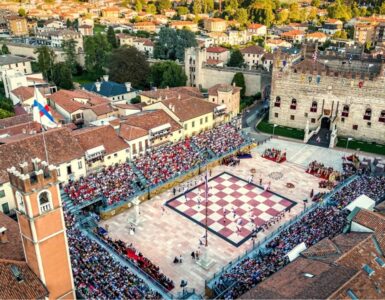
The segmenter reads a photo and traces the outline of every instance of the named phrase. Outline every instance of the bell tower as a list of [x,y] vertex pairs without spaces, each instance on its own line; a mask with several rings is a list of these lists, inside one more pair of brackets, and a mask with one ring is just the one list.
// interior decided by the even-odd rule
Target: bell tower
[[11,185],[15,195],[17,210],[18,222],[26,261],[29,266],[45,285],[49,291],[49,299],[56,299],[60,298],[71,299],[76,299],[75,294],[65,225],[64,220],[56,167],[49,165],[45,162],[37,158],[32,159],[32,164],[25,162],[19,165],[19,168],[13,167],[8,170]]

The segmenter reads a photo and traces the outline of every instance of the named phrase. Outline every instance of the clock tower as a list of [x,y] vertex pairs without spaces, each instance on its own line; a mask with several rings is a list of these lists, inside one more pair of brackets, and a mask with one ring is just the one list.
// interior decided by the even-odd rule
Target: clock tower
[[8,170],[11,185],[14,192],[16,201],[18,222],[26,261],[29,266],[45,285],[49,291],[49,298],[54,299],[62,298],[69,299],[75,299],[74,286],[65,225],[64,220],[56,167],[49,165],[45,162],[37,158],[32,159],[32,164],[25,162],[19,165],[19,168],[13,167]]

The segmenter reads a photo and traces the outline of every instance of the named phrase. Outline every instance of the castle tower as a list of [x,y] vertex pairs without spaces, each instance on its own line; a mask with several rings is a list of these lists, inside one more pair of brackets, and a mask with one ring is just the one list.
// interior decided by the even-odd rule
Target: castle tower
[[15,167],[8,169],[8,173],[17,204],[17,214],[21,237],[26,261],[29,266],[45,285],[49,291],[49,299],[56,299],[60,298],[71,299],[75,299],[74,287],[68,245],[64,220],[56,167],[47,164],[47,163],[37,158],[32,160],[32,166],[26,162],[19,165],[19,170]]

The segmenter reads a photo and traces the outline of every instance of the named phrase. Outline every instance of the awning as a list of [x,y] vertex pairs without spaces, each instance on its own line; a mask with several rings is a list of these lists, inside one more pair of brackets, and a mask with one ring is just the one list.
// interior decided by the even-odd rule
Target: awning
[[171,125],[168,123],[161,125],[154,128],[150,129],[150,134],[153,135],[160,132],[165,131],[171,128]]
[[228,107],[224,104],[223,104],[221,105],[220,105],[216,107],[215,106],[215,111],[219,111],[224,110]]
[[86,150],[85,155],[86,160],[90,160],[100,156],[103,156],[105,152],[105,149],[103,145],[102,145]]

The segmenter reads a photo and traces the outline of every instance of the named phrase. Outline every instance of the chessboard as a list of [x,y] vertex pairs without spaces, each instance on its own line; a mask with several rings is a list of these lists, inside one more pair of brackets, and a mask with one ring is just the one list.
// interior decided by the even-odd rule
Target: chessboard
[[205,184],[202,182],[196,186],[167,201],[165,205],[187,218],[205,228],[207,222],[208,230],[225,240],[234,246],[238,247],[248,240],[254,231],[258,231],[259,227],[282,212],[288,210],[298,203],[271,191],[264,190],[264,188],[232,174],[225,172],[209,179],[208,184],[208,200],[206,206],[205,195]]

